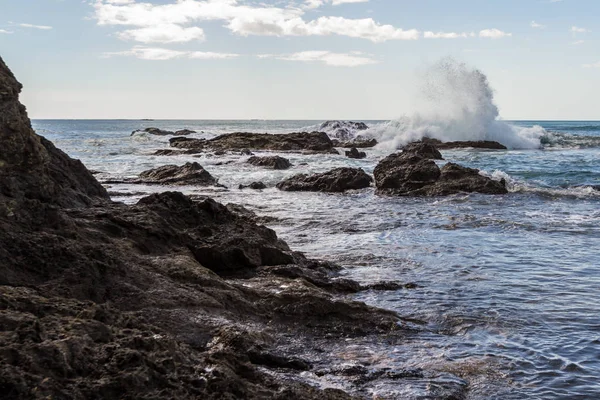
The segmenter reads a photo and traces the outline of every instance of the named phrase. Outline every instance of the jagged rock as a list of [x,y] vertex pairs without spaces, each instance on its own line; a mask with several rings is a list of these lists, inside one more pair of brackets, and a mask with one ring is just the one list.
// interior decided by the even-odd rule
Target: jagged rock
[[326,121],[320,125],[319,129],[328,133],[331,137],[339,139],[346,140],[351,139],[356,131],[368,130],[368,126],[362,122],[344,121],[337,121]]
[[145,171],[139,174],[140,180],[144,183],[150,183],[168,185],[178,184],[183,185],[187,185],[208,186],[217,184],[217,180],[199,164],[195,162],[188,162],[182,166],[168,165]]
[[403,147],[403,153],[412,153],[420,156],[427,159],[443,160],[443,157],[434,144],[427,142],[412,142]]
[[330,192],[343,192],[347,190],[357,189],[361,189],[369,187],[373,179],[361,169],[351,168],[337,168],[327,172],[313,175],[299,174],[285,180],[277,184],[277,188],[284,191],[307,191]]
[[363,138],[359,136],[359,137],[349,141],[341,141],[337,139],[332,139],[332,143],[334,144],[334,147],[351,148],[368,148],[375,147],[378,143],[376,139],[369,139]]
[[364,152],[359,152],[357,148],[353,147],[350,151],[345,151],[345,153],[346,157],[356,159],[361,159],[366,158],[366,153]]
[[423,143],[432,144],[438,149],[443,150],[463,148],[491,149],[500,150],[505,150],[508,148],[501,143],[494,141],[461,141],[443,142],[437,139],[429,138],[423,138],[422,141]]
[[266,189],[267,186],[262,182],[252,182],[252,183],[246,186],[244,185],[239,185],[239,189],[243,189],[248,188],[256,190],[259,190]]
[[418,154],[409,152],[403,152],[389,155],[377,165],[374,171],[377,193],[408,196],[438,196],[454,194],[464,192],[474,192],[486,194],[502,194],[507,193],[505,181],[496,181],[480,175],[478,170],[462,167],[452,163],[446,164],[441,170],[435,162]]
[[278,156],[270,156],[262,157],[254,156],[249,158],[247,162],[252,165],[259,166],[271,169],[280,170],[288,169],[292,166],[288,159]]
[[137,133],[146,133],[154,135],[163,136],[174,135],[176,134],[172,131],[164,130],[154,127],[148,127],[150,128],[140,129],[133,131],[131,135],[133,135]]
[[178,137],[170,139],[170,143],[171,147],[199,150],[200,151],[221,151],[262,150],[303,152],[301,151],[320,152],[327,153],[333,150],[333,145],[327,134],[320,132],[305,132],[282,134],[272,134],[238,132],[221,135],[209,140],[185,138]]

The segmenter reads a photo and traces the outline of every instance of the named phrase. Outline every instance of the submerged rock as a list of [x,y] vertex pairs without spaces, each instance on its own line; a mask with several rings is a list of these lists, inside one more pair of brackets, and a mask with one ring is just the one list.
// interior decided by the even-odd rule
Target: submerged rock
[[150,128],[140,129],[133,131],[131,135],[133,135],[137,133],[146,133],[154,135],[163,136],[174,135],[176,134],[172,131],[164,130],[154,127],[148,127]]
[[277,188],[284,191],[307,191],[330,192],[343,192],[347,190],[357,189],[361,189],[369,187],[373,179],[361,169],[351,168],[337,168],[327,172],[311,175],[302,174],[296,175],[277,184]]
[[248,188],[255,190],[261,190],[266,188],[267,186],[262,182],[252,182],[252,183],[246,186],[244,185],[239,185],[239,189],[243,189]]
[[496,181],[479,174],[479,170],[464,167],[451,163],[446,164],[441,170],[435,162],[417,153],[403,152],[389,155],[377,165],[374,171],[375,181],[378,193],[385,194],[408,196],[438,196],[449,195],[464,192],[475,192],[485,194],[503,194],[507,193],[505,180]]
[[345,151],[345,153],[346,157],[356,159],[361,159],[366,158],[366,153],[364,152],[359,152],[357,148],[353,147],[350,151]]
[[280,170],[288,169],[292,166],[288,159],[278,156],[270,156],[262,157],[254,156],[249,158],[247,162],[252,165],[259,166],[271,169]]
[[139,176],[141,181],[144,183],[152,183],[166,185],[179,184],[184,185],[208,186],[217,184],[217,180],[199,164],[195,162],[188,162],[182,166],[168,165],[141,172]]
[[201,151],[224,151],[228,150],[232,151],[255,150],[286,151],[300,152],[304,151],[328,153],[334,150],[333,145],[327,134],[320,132],[303,132],[283,134],[249,133],[239,132],[221,135],[209,140],[201,139],[181,138],[177,137],[169,140],[172,147],[198,150]]
[[452,149],[465,148],[488,149],[501,150],[505,150],[508,148],[501,143],[494,141],[459,141],[443,142],[437,139],[429,138],[423,138],[421,142],[434,145],[438,149],[443,150]]

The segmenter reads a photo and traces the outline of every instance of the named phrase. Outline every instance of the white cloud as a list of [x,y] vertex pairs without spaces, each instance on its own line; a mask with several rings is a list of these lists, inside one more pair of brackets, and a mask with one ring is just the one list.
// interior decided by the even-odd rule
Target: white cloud
[[424,33],[424,38],[429,39],[450,39],[463,38],[472,37],[476,35],[473,33],[468,33],[462,32],[464,33],[446,32],[437,32],[427,31],[425,32]]
[[583,67],[586,68],[600,68],[600,62],[596,62],[598,63],[590,64],[584,64]]
[[580,45],[586,42],[584,41],[586,40],[577,40],[571,43],[573,45]]
[[121,56],[131,56],[145,60],[168,60],[180,58],[199,59],[228,59],[238,57],[238,54],[207,52],[182,51],[160,48],[152,48],[136,46],[130,50],[119,52],[114,52],[104,53],[104,57]]
[[542,29],[546,28],[546,25],[540,24],[534,21],[533,20],[530,24],[531,27],[535,29]]
[[173,24],[165,24],[156,26],[127,30],[117,33],[118,37],[124,40],[132,40],[144,43],[173,43],[188,42],[192,40],[204,40],[205,37],[203,29],[196,27],[183,28],[179,25]]
[[577,27],[578,26],[573,26],[571,27],[571,31],[573,34],[582,33],[587,33],[591,32],[591,31],[585,28]]
[[8,31],[3,29],[0,29],[0,34],[10,34],[14,33],[12,31]]
[[338,5],[350,3],[362,3],[370,1],[368,0],[305,0],[305,7],[309,9],[312,9],[320,7],[327,3],[330,3],[335,6]]
[[370,58],[359,52],[343,53],[336,53],[328,51],[304,51],[295,53],[279,55],[265,54],[257,56],[260,58],[272,58],[289,61],[312,62],[320,62],[328,66],[345,67],[354,67],[378,63],[378,61]]
[[[201,21],[218,20],[227,22],[225,26],[233,32],[240,35],[287,36],[315,36],[338,35],[365,39],[377,42],[392,40],[411,40],[418,39],[419,33],[416,29],[406,30],[389,25],[382,25],[370,18],[353,19],[331,16],[308,21],[303,19],[304,11],[297,8],[282,8],[266,5],[257,6],[243,5],[237,0],[179,0],[175,3],[157,5],[149,3],[133,3],[117,4],[109,3],[104,0],[95,0],[95,16],[99,25],[118,25],[159,30],[165,25],[187,25]],[[148,43],[152,36],[135,34],[134,29],[120,33],[133,40],[137,37],[144,38]],[[336,4],[340,4],[349,1],[337,0]],[[320,1],[311,1],[313,5]]]
[[18,26],[26,28],[38,29],[43,30],[49,30],[54,29],[50,26],[38,25],[36,25],[25,23],[20,23],[22,24],[18,24]]
[[512,36],[512,33],[507,33],[495,28],[493,29],[488,29],[482,30],[479,32],[479,36],[483,38],[499,39],[500,38],[508,37]]

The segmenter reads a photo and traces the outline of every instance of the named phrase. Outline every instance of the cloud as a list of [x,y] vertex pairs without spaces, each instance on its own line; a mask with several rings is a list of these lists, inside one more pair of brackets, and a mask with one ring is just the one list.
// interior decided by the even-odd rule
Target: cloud
[[507,37],[511,37],[513,33],[507,33],[495,28],[493,29],[489,29],[481,30],[478,35],[482,38],[500,39],[501,38]]
[[203,29],[196,27],[183,28],[180,25],[172,24],[163,25],[127,30],[117,33],[117,37],[124,40],[132,40],[144,43],[175,43],[188,42],[192,40],[204,40],[205,37]]
[[0,29],[0,34],[10,34],[14,33],[12,31],[8,31],[3,29]]
[[546,25],[540,24],[534,21],[533,20],[530,24],[531,27],[535,29],[542,29],[546,28]]
[[162,48],[152,48],[139,46],[135,46],[130,50],[119,52],[112,52],[104,53],[103,56],[107,58],[115,56],[130,56],[145,60],[168,60],[181,58],[198,59],[229,59],[238,57],[238,54],[190,51],[181,51]]
[[600,62],[596,62],[598,63],[590,64],[584,64],[583,67],[586,68],[600,68]]
[[586,40],[577,40],[571,43],[573,45],[580,45],[586,42],[584,41]]
[[336,53],[328,51],[304,51],[295,53],[278,55],[267,54],[259,55],[258,58],[273,58],[288,61],[313,62],[320,62],[328,66],[343,67],[354,67],[379,63],[378,61],[370,58],[359,52],[343,53]]
[[573,34],[582,33],[587,33],[591,32],[591,31],[585,28],[578,27],[576,26],[572,26],[570,30]]
[[312,9],[320,7],[327,3],[330,3],[335,6],[338,5],[350,3],[362,3],[370,1],[368,0],[305,0],[305,7],[309,9]]
[[39,25],[35,25],[26,23],[20,23],[22,24],[18,24],[18,26],[26,28],[29,28],[43,30],[50,30],[54,28],[50,26]]
[[[304,10],[296,8],[283,8],[267,5],[243,5],[237,0],[179,0],[175,3],[159,4],[129,2],[122,4],[110,3],[106,0],[95,0],[95,17],[99,25],[133,26],[137,28],[118,33],[118,36],[135,40],[144,39],[144,43],[149,43],[156,37],[163,39],[167,37],[160,35],[147,35],[151,27],[153,31],[162,31],[164,26],[187,26],[202,21],[225,21],[225,27],[236,34],[244,36],[254,35],[267,36],[320,36],[337,35],[370,40],[374,42],[382,42],[390,40],[414,40],[419,38],[419,33],[416,29],[405,30],[390,25],[380,24],[371,18],[358,19],[330,16],[307,21],[303,19]],[[173,35],[178,40],[193,40],[195,35]],[[330,0],[339,5],[349,0]],[[320,1],[310,1],[316,5]],[[142,33],[136,31],[146,28]]]
[[427,31],[425,32],[424,33],[424,38],[429,39],[452,39],[461,38],[474,37],[476,33],[468,33],[462,32],[464,33],[446,32],[437,32]]

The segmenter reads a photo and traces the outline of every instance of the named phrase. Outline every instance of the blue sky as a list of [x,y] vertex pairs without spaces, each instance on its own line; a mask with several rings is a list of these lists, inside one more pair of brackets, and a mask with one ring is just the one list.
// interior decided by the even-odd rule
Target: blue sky
[[484,71],[494,89],[501,115],[507,119],[600,119],[600,0],[275,0],[271,1],[225,0],[0,0],[0,54],[25,86],[22,98],[33,118],[147,118],[392,119],[413,110],[421,71],[440,59],[449,56]]

